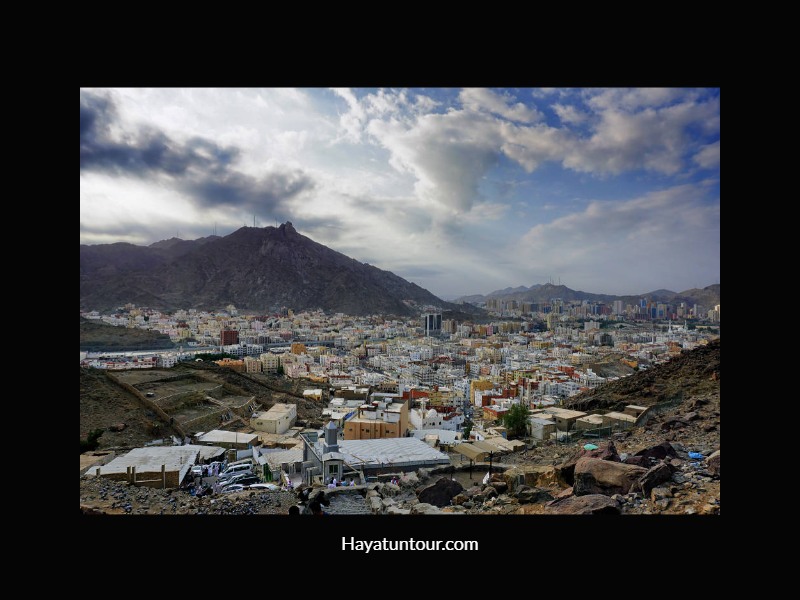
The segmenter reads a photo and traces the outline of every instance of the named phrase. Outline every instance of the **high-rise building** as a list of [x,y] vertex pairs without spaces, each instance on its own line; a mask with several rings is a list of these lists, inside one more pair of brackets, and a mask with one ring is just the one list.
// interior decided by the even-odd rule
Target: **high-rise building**
[[442,326],[442,313],[426,313],[422,315],[423,327],[425,331],[425,335],[427,336],[441,332]]

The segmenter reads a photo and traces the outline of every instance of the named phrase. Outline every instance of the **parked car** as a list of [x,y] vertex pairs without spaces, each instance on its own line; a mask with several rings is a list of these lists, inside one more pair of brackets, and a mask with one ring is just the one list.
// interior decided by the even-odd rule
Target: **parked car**
[[263,490],[276,491],[280,490],[280,487],[272,483],[255,483],[250,485],[249,484],[249,489],[254,490]]
[[221,490],[220,489],[220,493],[230,493],[235,492],[242,491],[246,488],[243,485],[239,484],[232,484],[225,487]]
[[260,479],[255,475],[251,473],[244,473],[235,475],[228,479],[221,482],[218,482],[220,487],[226,487],[234,484],[249,485],[255,483],[259,483]]
[[219,480],[229,479],[233,475],[241,473],[252,472],[252,463],[240,463],[242,464],[230,465],[219,475]]
[[191,467],[191,474],[194,476],[202,477],[202,465],[195,465]]

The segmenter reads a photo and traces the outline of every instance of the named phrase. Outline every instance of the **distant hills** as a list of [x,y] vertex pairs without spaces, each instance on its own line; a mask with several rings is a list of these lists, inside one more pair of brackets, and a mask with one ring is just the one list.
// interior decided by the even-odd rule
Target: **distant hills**
[[122,243],[80,246],[80,307],[87,310],[109,310],[127,303],[161,309],[193,308],[213,310],[232,304],[240,309],[269,312],[285,306],[296,310],[317,309],[354,315],[373,314],[413,315],[426,305],[438,306],[445,310],[484,313],[469,305],[456,305],[443,301],[427,290],[388,271],[357,261],[299,234],[289,221],[277,227],[243,227],[224,237],[212,236],[190,241],[173,238],[145,246]]
[[453,302],[463,302],[472,303],[485,302],[490,299],[514,300],[527,302],[542,303],[550,302],[553,298],[560,298],[565,301],[580,301],[584,300],[609,303],[619,299],[625,304],[636,304],[642,297],[653,301],[671,303],[685,302],[689,305],[698,304],[708,308],[720,303],[720,284],[713,284],[701,289],[695,288],[679,292],[662,289],[640,294],[619,296],[603,294],[598,294],[573,290],[563,285],[555,285],[548,283],[533,285],[529,287],[522,286],[494,291],[487,295],[472,295],[459,297]]

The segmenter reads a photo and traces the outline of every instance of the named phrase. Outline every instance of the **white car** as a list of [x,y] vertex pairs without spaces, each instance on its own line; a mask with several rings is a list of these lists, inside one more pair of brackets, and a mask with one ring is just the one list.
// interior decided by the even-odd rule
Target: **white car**
[[280,490],[280,487],[274,484],[270,483],[256,483],[250,485],[248,489],[277,491]]
[[224,487],[220,492],[221,493],[230,493],[234,492],[243,491],[246,487],[240,484],[231,484],[229,485]]
[[195,465],[191,467],[191,473],[193,476],[197,476],[202,477],[203,473],[202,472],[202,465]]

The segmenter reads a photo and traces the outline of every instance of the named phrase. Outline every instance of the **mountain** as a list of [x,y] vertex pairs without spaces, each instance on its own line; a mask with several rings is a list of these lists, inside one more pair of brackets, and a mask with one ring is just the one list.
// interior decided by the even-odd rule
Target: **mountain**
[[555,298],[559,298],[565,301],[587,301],[610,303],[616,300],[622,300],[624,304],[636,304],[642,297],[657,302],[665,302],[672,303],[685,302],[690,305],[698,304],[708,308],[720,303],[720,284],[714,284],[701,289],[695,288],[676,293],[670,290],[661,289],[641,294],[620,296],[604,294],[598,294],[573,290],[563,285],[546,284],[534,284],[527,288],[523,286],[494,291],[484,296],[479,294],[459,297],[453,302],[476,303],[481,303],[491,299],[513,300],[537,303],[546,303]]
[[388,271],[357,261],[299,234],[288,221],[278,227],[244,227],[224,237],[212,236],[191,241],[174,238],[143,247],[125,243],[86,246],[81,244],[81,274],[80,305],[82,309],[107,310],[128,303],[163,309],[189,308],[214,309],[232,304],[241,309],[270,312],[284,306],[296,310],[317,309],[356,315],[378,313],[404,315],[416,314],[424,305],[434,305],[446,310],[474,311],[474,307],[445,302],[426,290]]

